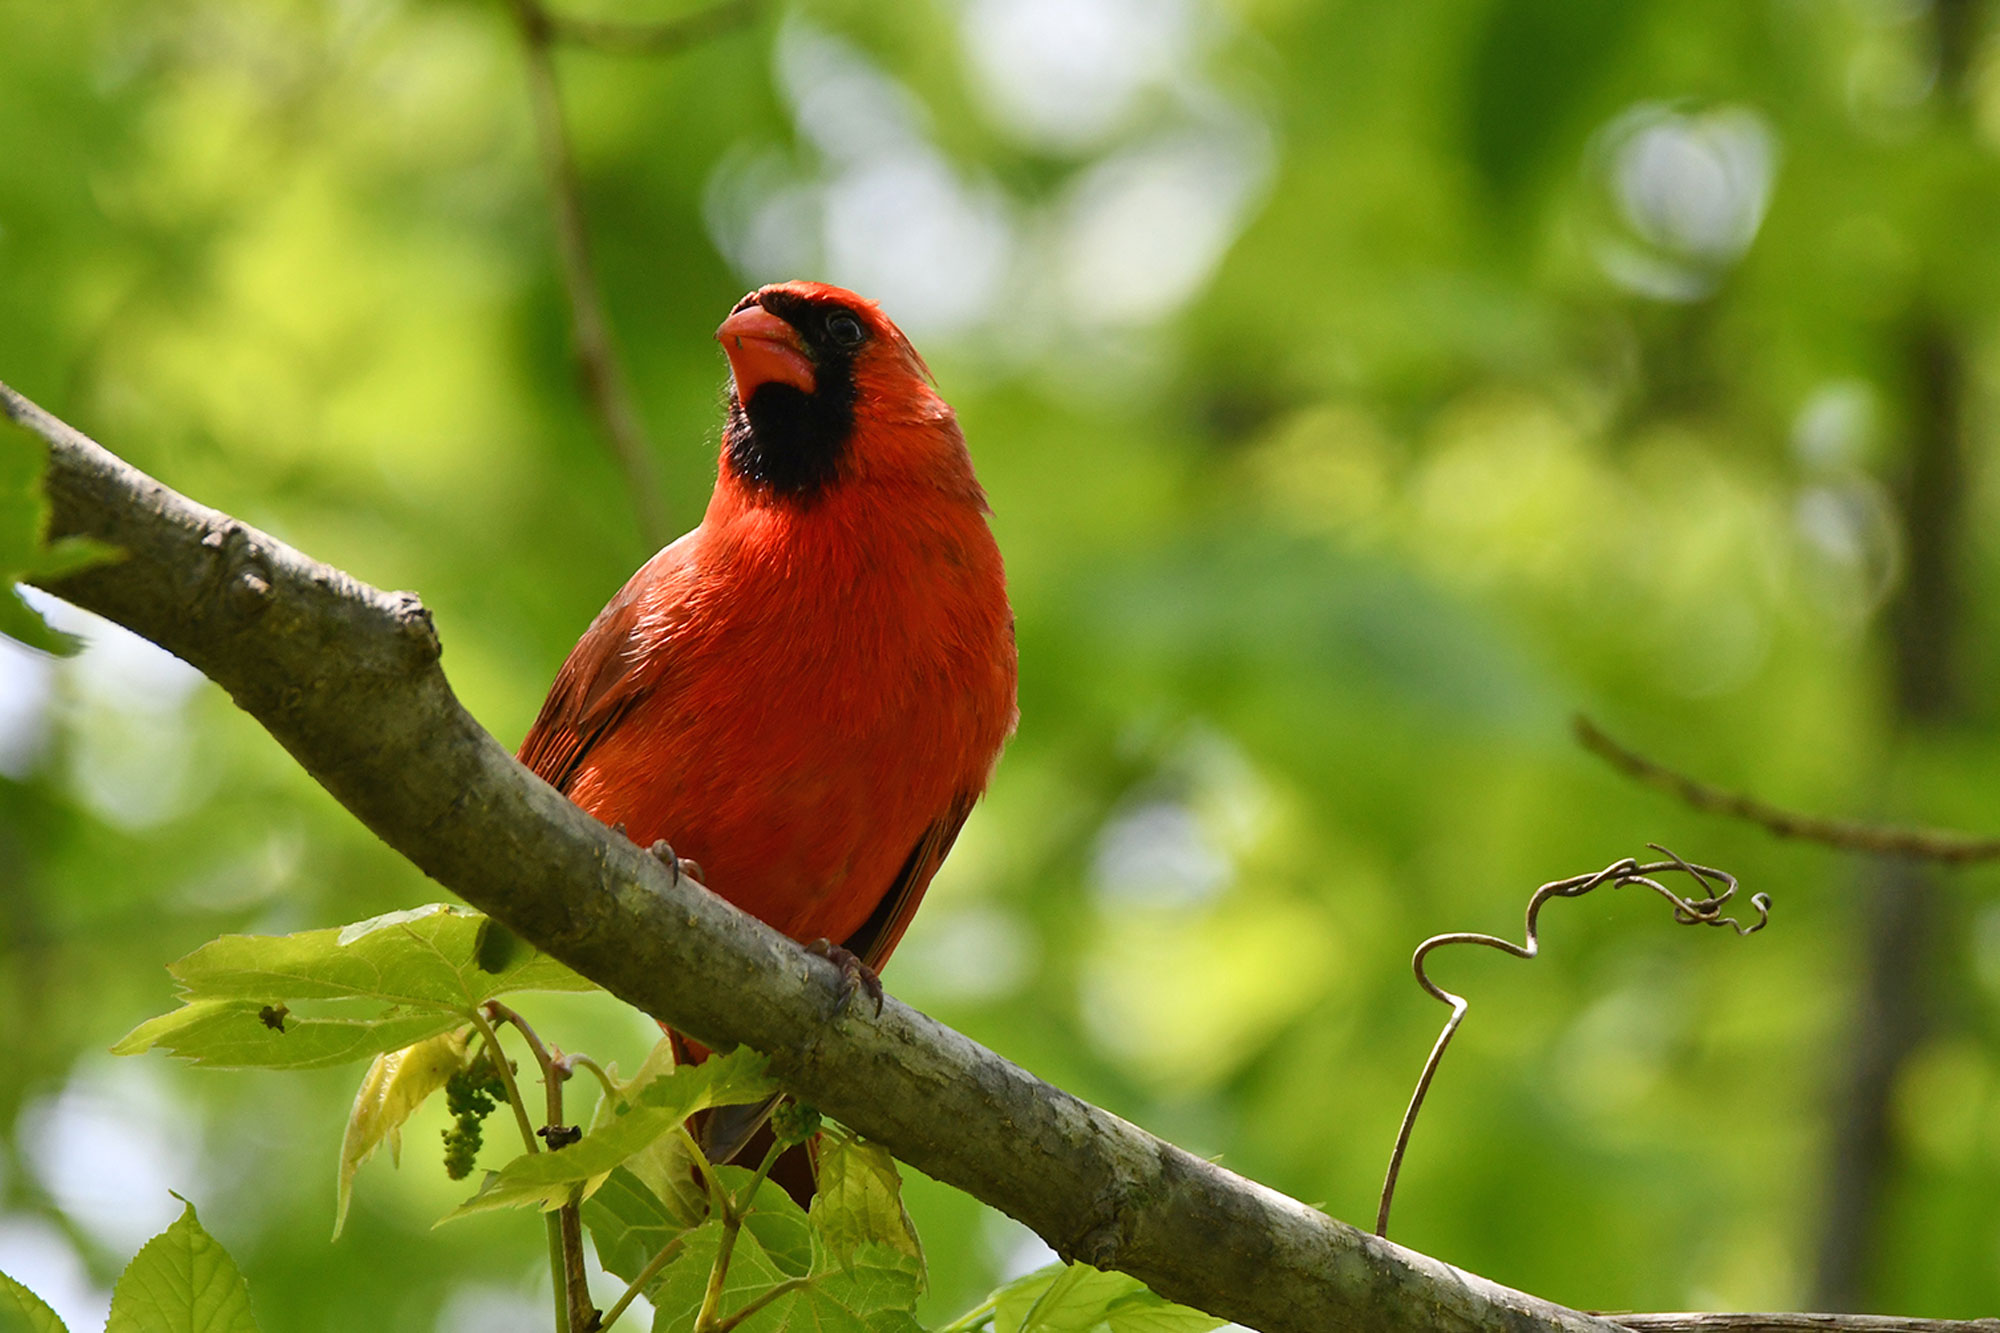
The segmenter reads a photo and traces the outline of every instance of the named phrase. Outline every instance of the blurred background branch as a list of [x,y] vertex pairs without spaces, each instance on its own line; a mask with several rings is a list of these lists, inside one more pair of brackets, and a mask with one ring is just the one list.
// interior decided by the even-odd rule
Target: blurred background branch
[[[625,477],[641,538],[650,550],[662,546],[673,536],[650,443],[606,314],[600,280],[593,262],[582,190],[555,65],[554,45],[572,33],[536,0],[510,0],[522,41],[536,140],[549,195],[550,211],[563,285],[570,311],[573,348],[581,385]],[[696,22],[653,29],[658,51],[671,50],[733,25],[727,16],[721,24]],[[584,24],[585,31],[595,31],[598,25]]]
[[2000,839],[1948,831],[1840,821],[1787,810],[1752,796],[1715,787],[1649,758],[1613,739],[1586,716],[1573,718],[1573,730],[1579,744],[1633,779],[1675,796],[1695,809],[1745,820],[1778,836],[1815,842],[1844,851],[1958,865],[2000,858]]

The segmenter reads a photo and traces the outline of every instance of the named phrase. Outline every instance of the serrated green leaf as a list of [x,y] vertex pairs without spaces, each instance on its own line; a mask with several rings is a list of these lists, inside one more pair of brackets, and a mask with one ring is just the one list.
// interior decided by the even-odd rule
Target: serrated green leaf
[[895,1162],[885,1149],[841,1133],[822,1137],[818,1168],[818,1192],[812,1203],[811,1218],[814,1229],[843,1264],[862,1244],[883,1244],[912,1258],[917,1264],[921,1286],[924,1258],[915,1228],[902,1202],[900,1177]]
[[68,1333],[66,1327],[50,1308],[25,1286],[4,1273],[0,1273],[0,1333]]
[[[707,1197],[695,1173],[688,1148],[679,1135],[662,1135],[623,1164],[683,1228],[695,1226],[707,1213]],[[655,1079],[672,1075],[677,1064],[671,1039],[662,1036],[630,1081],[618,1080],[615,1065],[610,1071],[616,1091],[599,1098],[590,1127],[594,1131],[617,1117],[631,1112],[639,1092]],[[587,1198],[602,1183],[594,1180],[584,1186]]]
[[[603,1268],[629,1282],[673,1239],[694,1228],[673,1218],[666,1205],[631,1172],[621,1167],[582,1206],[582,1219],[591,1230]],[[814,1250],[806,1213],[777,1185],[766,1180],[751,1204],[746,1224],[779,1271],[796,1277],[810,1271]],[[741,1167],[717,1167],[725,1188],[740,1196],[755,1173]]]
[[344,1133],[338,1176],[336,1218],[332,1237],[339,1239],[350,1204],[353,1180],[361,1164],[386,1141],[394,1159],[399,1162],[401,1126],[422,1104],[464,1067],[471,1026],[464,1026],[394,1051],[382,1053],[372,1062],[359,1087]]
[[106,1333],[257,1333],[244,1277],[222,1246],[200,1227],[191,1203],[173,1225],[143,1246],[116,1284]]
[[603,1184],[582,1204],[582,1220],[590,1231],[603,1269],[629,1282],[635,1280],[641,1270],[672,1239],[690,1227],[672,1214],[666,1204],[631,1171],[621,1167],[611,1172]]
[[[189,1060],[220,1067],[312,1068],[332,1065],[396,1050],[450,1029],[488,998],[519,990],[591,990],[594,985],[544,955],[516,948],[497,972],[481,967],[481,950],[489,922],[482,914],[436,904],[339,928],[280,936],[223,936],[168,967],[178,983],[183,1008],[142,1023],[112,1048],[118,1054],[134,1054],[158,1045]],[[289,1005],[321,1001],[335,1006],[327,1013],[291,1014]]]
[[682,1066],[670,1074],[652,1079],[636,1092],[639,1105],[656,1108],[687,1107],[686,1114],[709,1107],[757,1103],[776,1092],[765,1057],[745,1047],[725,1055],[713,1056],[698,1065]]
[[682,1124],[694,1112],[714,1105],[731,1105],[768,1096],[772,1090],[763,1057],[745,1049],[652,1080],[632,1098],[623,1100],[623,1115],[615,1104],[600,1126],[566,1149],[519,1156],[490,1177],[480,1191],[440,1221],[503,1208],[536,1207],[546,1211],[592,1191],[592,1186]]
[[777,1327],[788,1333],[806,1333],[845,1326],[839,1321],[846,1320],[867,1333],[921,1333],[913,1311],[923,1288],[918,1260],[889,1246],[867,1245],[858,1249],[846,1265],[817,1272],[812,1286],[796,1295],[789,1318]]
[[283,936],[222,936],[171,965],[168,970],[181,986],[184,999],[257,1000],[264,1003],[314,999],[368,999],[389,1003],[445,1007],[468,1013],[487,999],[518,990],[590,991],[595,985],[546,956],[521,947],[498,972],[484,969],[479,957],[489,920],[480,913],[439,903],[338,928],[315,930]]
[[[859,1244],[843,1260],[812,1229],[803,1210],[778,1186],[766,1179],[747,1213],[722,1289],[721,1313],[727,1317],[787,1282],[793,1286],[738,1326],[740,1333],[921,1333],[912,1313],[920,1292],[917,1260],[898,1250],[879,1244]],[[662,1274],[648,1293],[656,1308],[655,1330],[690,1328],[705,1294],[721,1233],[721,1224],[713,1219],[687,1234],[684,1249]],[[718,1167],[724,1187],[739,1196],[755,1175],[746,1168]]]
[[767,1178],[758,1183],[755,1171],[746,1167],[725,1165],[714,1168],[726,1192],[741,1204],[753,1182],[759,1186],[748,1206],[744,1224],[777,1269],[789,1277],[803,1277],[813,1271],[816,1262],[822,1262],[827,1251],[815,1239],[807,1213],[782,1186]]
[[[723,1224],[713,1218],[689,1232],[681,1253],[665,1268],[646,1293],[656,1310],[652,1327],[655,1333],[679,1333],[692,1328],[701,1307],[719,1245]],[[736,1244],[722,1290],[722,1309],[732,1312],[787,1278],[764,1254],[754,1236],[741,1236]],[[737,1333],[760,1333],[772,1326],[761,1317],[755,1317],[738,1328]]]
[[[737,1333],[922,1333],[912,1313],[917,1296],[915,1263],[908,1256],[878,1245],[857,1250],[853,1263],[843,1269],[821,1246],[818,1253],[822,1263],[803,1284],[776,1298],[738,1326]],[[683,1333],[695,1320],[705,1294],[721,1234],[720,1222],[710,1221],[689,1235],[687,1245],[648,1293],[655,1306],[654,1333]],[[726,1318],[783,1283],[793,1280],[765,1249],[755,1233],[747,1228],[739,1235],[722,1288],[720,1310]]]
[[1099,1271],[1085,1264],[1048,1267],[1018,1279],[997,1291],[992,1333],[1086,1333],[1107,1327],[1114,1333],[1207,1333],[1228,1321],[1164,1300],[1137,1279],[1121,1273]]
[[1105,1321],[1112,1303],[1142,1286],[1136,1280],[1119,1273],[1102,1272],[1081,1263],[1046,1269],[1025,1281],[1014,1283],[998,1292],[993,1333],[1086,1333]]
[[1209,1333],[1224,1326],[1228,1321],[1192,1308],[1170,1302],[1145,1287],[1111,1303],[1106,1320],[1112,1333]]
[[225,1068],[308,1069],[343,1064],[407,1046],[445,1032],[463,1022],[457,1014],[439,1010],[389,1009],[366,1017],[322,1017],[279,1014],[274,1006],[253,1000],[197,1000],[139,1025],[110,1049],[117,1055],[134,1055],[156,1047],[202,1066]]

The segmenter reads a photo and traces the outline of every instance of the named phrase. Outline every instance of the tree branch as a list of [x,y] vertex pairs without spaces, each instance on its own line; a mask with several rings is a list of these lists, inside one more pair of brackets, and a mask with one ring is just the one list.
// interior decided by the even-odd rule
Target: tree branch
[[345,807],[428,874],[627,1002],[722,1050],[743,1043],[766,1053],[781,1085],[924,1172],[1018,1218],[1064,1255],[1134,1275],[1165,1296],[1271,1333],[1350,1328],[1383,1333],[1616,1333],[1619,1324],[1514,1291],[1368,1234],[1173,1146],[1044,1082],[894,999],[840,1013],[838,969],[684,878],[597,822],[523,768],[463,710],[445,680],[431,617],[412,593],[383,593],[148,478],[1,384],[0,410],[48,442],[52,537],[88,535],[124,550],[125,558],[43,586],[170,649],[223,686]]
[[522,36],[538,149],[546,178],[564,288],[571,315],[574,350],[582,385],[625,477],[642,537],[650,548],[662,547],[671,536],[653,456],[625,373],[613,342],[590,249],[580,184],[557,81],[552,46],[563,28],[536,0],[513,0],[513,10]]
[[1937,830],[1846,822],[1789,811],[1748,795],[1711,786],[1631,750],[1607,735],[1585,716],[1572,720],[1577,742],[1629,777],[1675,796],[1698,810],[1730,816],[1758,825],[1777,836],[1821,843],[1846,851],[1906,857],[1952,865],[1966,864],[2000,857],[2000,838]]

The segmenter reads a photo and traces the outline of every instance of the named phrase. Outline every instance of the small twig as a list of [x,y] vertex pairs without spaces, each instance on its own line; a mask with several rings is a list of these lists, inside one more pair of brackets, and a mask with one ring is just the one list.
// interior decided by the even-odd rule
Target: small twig
[[572,1068],[583,1068],[592,1074],[602,1087],[606,1096],[615,1097],[620,1094],[615,1082],[609,1074],[596,1060],[582,1053],[568,1053],[562,1058]]
[[768,1178],[777,1161],[789,1145],[774,1138],[755,1173],[742,1194],[740,1203],[734,1204],[732,1210],[739,1215],[746,1214],[754,1207],[756,1196]]
[[746,1304],[742,1308],[711,1326],[711,1333],[729,1333],[778,1299],[810,1286],[815,1279],[810,1276],[790,1279],[768,1289]]
[[[1426,1061],[1401,1124],[1390,1159],[1379,1202],[1375,1233],[1384,1237],[1399,1171],[1415,1121],[1445,1050],[1469,1009],[1469,1001],[1437,986],[1427,975],[1424,958],[1434,949],[1453,944],[1476,944],[1498,949],[1520,959],[1533,959],[1539,952],[1538,915],[1544,903],[1553,897],[1578,898],[1609,882],[1614,888],[1636,885],[1649,888],[1672,904],[1674,920],[1680,924],[1732,927],[1740,936],[1754,933],[1767,925],[1771,900],[1767,894],[1754,894],[1749,901],[1759,914],[1756,923],[1747,927],[1721,912],[1737,891],[1738,881],[1726,872],[1690,863],[1655,843],[1648,846],[1670,859],[1644,864],[1627,857],[1596,872],[1544,884],[1533,894],[1526,909],[1525,945],[1477,932],[1455,932],[1433,936],[1419,945],[1412,958],[1413,970],[1422,989],[1452,1009]],[[1687,874],[1706,896],[1696,898],[1678,895],[1652,876],[1675,872]],[[1711,881],[1721,889],[1708,894]]]
[[564,286],[571,314],[574,349],[583,385],[627,480],[642,537],[651,546],[663,545],[670,535],[651,449],[611,335],[591,254],[577,168],[562,105],[552,51],[558,25],[537,0],[511,0],[526,53],[527,74],[539,149],[547,182]]
[[934,1333],[973,1333],[992,1324],[998,1308],[998,1294],[988,1296],[985,1300],[950,1323],[937,1329]]
[[735,1244],[742,1225],[742,1218],[727,1195],[720,1195],[717,1201],[722,1223],[722,1230],[703,1299],[693,1326],[693,1333],[714,1333],[720,1312],[720,1304]]
[[[556,1274],[560,1278],[568,1328],[580,1332],[597,1327],[597,1313],[589,1298],[579,1204],[573,1199],[558,1208],[552,1219],[558,1259]],[[547,1146],[553,1151],[568,1141],[559,1137],[564,1115],[563,1085],[570,1075],[570,1062],[551,1053],[524,1017],[498,1000],[490,1000],[482,1008],[492,1020],[508,1024],[522,1034],[542,1072],[545,1088]]]
[[[499,1074],[527,1153],[534,1154],[542,1151],[511,1065],[499,1041],[490,1011],[505,1008],[490,1000],[486,1005],[471,1011],[472,1022],[483,1038],[491,1060]],[[551,1214],[544,1216],[553,1282],[565,1271],[563,1237],[559,1219]],[[572,1333],[568,1295],[564,1285],[557,1281],[554,1292],[555,1333]]]
[[676,1128],[683,1147],[689,1154],[697,1174],[701,1176],[704,1187],[710,1196],[711,1208],[720,1216],[729,1199],[715,1168],[684,1123]]
[[666,1243],[633,1280],[626,1290],[603,1315],[597,1326],[598,1330],[608,1329],[673,1259],[684,1245],[690,1232],[683,1232]]
[[787,1145],[774,1141],[739,1199],[724,1190],[719,1176],[707,1163],[706,1157],[683,1127],[682,1137],[700,1163],[711,1194],[711,1207],[722,1223],[722,1233],[701,1306],[693,1327],[693,1333],[726,1333],[778,1297],[810,1284],[807,1278],[778,1285],[728,1317],[721,1316],[720,1304],[736,1239],[758,1193]]
[[761,6],[760,0],[724,0],[712,7],[665,21],[650,23],[598,20],[550,13],[546,16],[549,33],[554,41],[614,54],[655,55],[673,54],[752,22]]
[[1748,795],[1714,787],[1643,756],[1612,739],[1587,718],[1579,715],[1572,724],[1579,744],[1631,778],[1675,796],[1696,809],[1730,816],[1758,825],[1776,836],[1816,842],[1844,850],[1871,854],[1898,855],[1956,866],[2000,857],[2000,838],[1947,831],[1841,821],[1793,812]]
[[507,1095],[526,1149],[531,1154],[541,1151],[541,1145],[536,1136],[511,1066],[499,1041],[491,1020],[484,1010],[473,1010],[472,1021],[484,1040]]

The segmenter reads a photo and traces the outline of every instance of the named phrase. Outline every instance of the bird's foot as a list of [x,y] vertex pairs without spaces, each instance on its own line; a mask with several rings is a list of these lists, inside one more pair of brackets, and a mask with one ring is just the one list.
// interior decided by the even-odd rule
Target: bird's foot
[[691,859],[678,857],[665,839],[654,841],[649,850],[651,855],[662,862],[677,882],[683,878],[705,885],[704,873],[700,864]]
[[883,1011],[885,993],[879,975],[851,951],[822,937],[804,946],[808,952],[828,960],[838,968],[841,976],[840,994],[835,1007],[835,1017],[844,1015],[857,992],[864,991],[873,999],[876,1016]]

